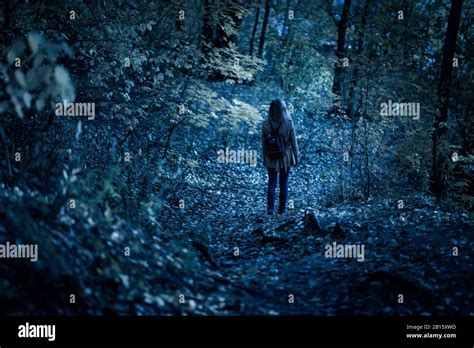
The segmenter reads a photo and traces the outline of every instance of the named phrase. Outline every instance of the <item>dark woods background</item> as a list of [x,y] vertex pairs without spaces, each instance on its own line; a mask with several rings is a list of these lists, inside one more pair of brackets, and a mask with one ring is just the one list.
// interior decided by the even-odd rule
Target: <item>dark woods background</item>
[[[472,270],[473,142],[473,3],[469,1],[288,0],[110,1],[36,1],[3,0],[0,6],[1,37],[0,126],[0,240],[39,244],[39,262],[0,258],[0,309],[5,314],[472,314]],[[285,99],[297,130],[301,164],[290,173],[290,219],[264,220],[266,171],[262,166],[260,126],[274,97]],[[324,244],[332,241],[366,243],[366,261],[324,259]],[[94,104],[95,117],[57,117],[55,103],[63,101]],[[241,163],[218,163],[218,151],[226,148],[259,152],[257,166]],[[420,117],[381,115],[382,102],[420,103]],[[399,293],[405,295],[405,303],[397,302]],[[289,294],[295,295],[296,302],[288,303]]]

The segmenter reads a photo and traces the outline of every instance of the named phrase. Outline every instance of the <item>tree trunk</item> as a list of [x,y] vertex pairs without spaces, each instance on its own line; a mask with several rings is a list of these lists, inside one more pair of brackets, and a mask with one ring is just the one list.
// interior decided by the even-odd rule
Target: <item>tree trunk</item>
[[9,46],[14,35],[13,20],[13,12],[16,5],[14,7],[11,0],[3,0],[3,14],[4,20],[3,24],[1,28],[0,42],[0,46],[7,47]]
[[202,38],[201,51],[205,56],[209,53],[210,49],[213,45],[213,36],[212,13],[212,8],[209,0],[204,0],[203,5],[203,13],[204,11],[203,18]]
[[433,162],[431,184],[431,190],[439,199],[444,195],[446,187],[446,183],[443,177],[443,173],[446,169],[449,156],[447,152],[448,150],[446,146],[441,146],[443,140],[446,132],[448,113],[449,91],[449,86],[452,74],[453,66],[453,61],[456,45],[457,34],[459,29],[463,0],[452,0],[445,40],[438,89],[438,99],[434,125],[433,138]]
[[288,32],[289,26],[288,24],[289,20],[289,13],[290,7],[291,5],[290,0],[287,0],[286,7],[286,11],[284,19],[282,32],[282,36],[286,36]]
[[343,97],[342,94],[342,60],[345,56],[346,50],[345,51],[346,37],[347,25],[351,3],[351,0],[344,0],[344,3],[342,12],[341,17],[337,24],[338,30],[337,29],[338,35],[337,39],[336,56],[337,60],[334,67],[334,77],[332,91],[334,95],[334,105],[337,110],[340,108]]
[[[354,67],[352,71],[352,76],[349,89],[349,99],[348,103],[349,111],[349,116],[351,120],[354,118],[355,109],[354,111],[355,93],[359,72],[359,65],[362,62],[357,62],[353,61]],[[358,35],[358,40],[356,53],[355,57],[357,60],[361,56],[363,49],[363,45],[364,41],[365,31],[367,20],[368,12],[371,0],[366,0],[362,15],[361,22],[361,26]]]
[[364,120],[365,140],[364,144],[365,160],[365,174],[366,184],[364,190],[364,194],[365,198],[369,198],[371,193],[371,184],[369,156],[369,152],[368,139],[369,138],[367,124],[367,120]]
[[3,30],[9,30],[11,29],[12,17],[12,6],[10,2],[10,0],[3,0],[4,20],[3,26]]
[[265,3],[265,9],[263,22],[262,27],[259,44],[258,55],[257,53],[258,58],[262,58],[266,34],[266,31],[268,23],[270,8],[270,0],[266,0]]
[[251,37],[249,49],[249,56],[253,56],[253,52],[255,37],[259,21],[260,9],[260,3],[258,3],[257,6],[255,20]]

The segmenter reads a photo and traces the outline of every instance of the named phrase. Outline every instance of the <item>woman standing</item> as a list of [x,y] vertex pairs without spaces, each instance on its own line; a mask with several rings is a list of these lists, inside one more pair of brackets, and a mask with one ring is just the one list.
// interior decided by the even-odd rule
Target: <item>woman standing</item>
[[285,103],[280,99],[274,99],[270,105],[268,119],[263,122],[262,127],[262,143],[264,163],[268,171],[267,208],[267,214],[271,215],[274,211],[275,194],[278,174],[280,174],[279,183],[279,206],[278,213],[282,215],[285,211],[288,193],[288,178],[291,166],[296,166],[298,163],[298,149],[294,125],[292,120],[288,113]]

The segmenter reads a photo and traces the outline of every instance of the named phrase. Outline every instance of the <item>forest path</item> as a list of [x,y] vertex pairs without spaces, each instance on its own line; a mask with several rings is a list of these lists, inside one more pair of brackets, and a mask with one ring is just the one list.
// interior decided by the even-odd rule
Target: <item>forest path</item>
[[[266,170],[242,166],[223,170],[209,166],[202,174],[207,178],[201,201],[190,209],[195,218],[205,222],[208,227],[207,249],[220,274],[229,281],[230,286],[245,290],[248,296],[233,299],[232,311],[249,314],[311,314],[318,315],[363,314],[436,314],[426,308],[434,308],[442,314],[467,312],[470,307],[465,298],[455,295],[465,293],[457,289],[470,287],[469,281],[462,276],[470,271],[464,267],[470,263],[460,260],[468,255],[453,257],[451,253],[453,243],[466,250],[473,242],[465,237],[470,228],[468,214],[440,210],[433,214],[434,202],[428,197],[406,197],[406,209],[398,209],[396,200],[370,201],[315,209],[305,206],[289,211],[285,217],[265,215]],[[364,258],[325,258],[325,247],[334,243],[341,245],[364,245]],[[289,199],[297,199],[305,194],[306,188],[290,175],[290,188]],[[404,304],[398,304],[398,294],[404,295]]]

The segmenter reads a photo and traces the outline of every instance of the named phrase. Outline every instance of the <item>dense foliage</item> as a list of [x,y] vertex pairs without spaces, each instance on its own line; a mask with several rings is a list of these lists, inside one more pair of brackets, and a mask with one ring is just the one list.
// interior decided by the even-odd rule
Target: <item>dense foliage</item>
[[[450,314],[450,307],[472,314],[472,302],[459,295],[448,295],[449,278],[438,276],[436,263],[425,267],[436,274],[432,284],[416,284],[404,269],[424,265],[414,254],[447,257],[453,246],[464,248],[451,273],[460,290],[472,288],[472,279],[461,279],[472,248],[473,165],[473,2],[464,2],[450,53],[448,18],[455,22],[454,0],[392,1],[358,0],[316,1],[312,0],[86,1],[29,2],[4,0],[1,8],[0,153],[0,239],[39,244],[41,261],[30,265],[21,260],[0,260],[0,309],[5,313],[174,314],[192,313],[209,314],[248,313],[252,314],[427,313]],[[266,173],[261,160],[261,121],[266,118],[270,101],[278,96],[287,102],[297,130],[302,162],[290,175],[291,219],[281,224],[264,220]],[[376,247],[378,255],[366,273],[352,266],[340,271],[360,280],[358,286],[385,274],[387,286],[407,285],[417,298],[446,292],[444,299],[397,310],[380,300],[381,305],[347,304],[347,280],[332,276],[335,265],[326,266],[315,258],[321,239],[339,233]],[[291,280],[291,273],[300,267],[318,269],[327,283],[340,282],[338,295],[320,294],[314,298],[309,275]],[[218,151],[225,149],[258,151],[258,165],[218,163]],[[297,309],[277,307],[264,292],[285,295],[300,282],[306,294]],[[420,113],[406,116],[382,113],[382,103],[418,103]],[[85,117],[58,116],[58,104],[83,103],[93,107]],[[413,241],[433,238],[433,244],[422,251],[405,248],[406,237]],[[381,269],[398,251],[407,257],[404,263]],[[452,74],[443,82],[443,67],[452,53]],[[312,214],[328,226],[313,228],[309,220]],[[277,267],[259,274],[254,268],[270,263]],[[234,248],[240,246],[244,262],[234,255]],[[287,279],[275,281],[279,269]],[[185,305],[177,300],[182,293],[186,296]],[[70,303],[71,293],[77,297],[75,306]],[[447,104],[446,120],[440,110]]]

